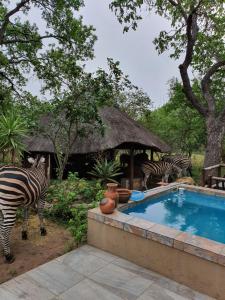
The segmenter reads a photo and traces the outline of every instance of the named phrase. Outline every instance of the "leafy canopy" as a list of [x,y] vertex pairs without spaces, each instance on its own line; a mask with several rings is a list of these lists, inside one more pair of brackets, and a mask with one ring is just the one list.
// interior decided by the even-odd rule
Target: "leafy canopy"
[[[225,84],[225,22],[224,0],[213,1],[205,0],[185,0],[181,1],[175,0],[115,0],[111,2],[110,7],[115,13],[120,23],[124,23],[124,31],[128,31],[131,28],[136,30],[139,22],[142,18],[143,10],[155,13],[167,19],[170,24],[171,29],[167,31],[164,30],[160,32],[158,37],[153,41],[159,54],[169,50],[171,58],[180,59],[185,55],[184,66],[186,68],[190,67],[196,80],[202,78],[200,85],[204,97],[199,98],[189,90],[186,96],[199,112],[206,115],[210,105],[210,99],[207,98],[207,92],[211,97],[211,101],[215,106],[215,111],[216,115],[220,114],[222,108],[224,108]],[[187,74],[182,79],[186,89],[190,87],[190,80]]]
[[[143,125],[153,131],[169,144],[171,145],[173,152],[180,153],[185,153],[190,156],[192,153],[200,150],[205,143],[206,138],[204,120],[201,115],[199,115],[197,111],[190,106],[185,103],[185,97],[181,83],[176,80],[171,80],[169,90],[169,100],[166,104],[150,113],[147,114],[139,120],[143,123]],[[199,93],[197,81],[194,85],[195,92]]]
[[[0,78],[2,85],[4,85],[16,95],[20,95],[26,87],[27,78],[26,74],[33,72],[40,76],[39,69],[48,58],[57,60],[58,55],[62,53],[68,55],[76,61],[83,61],[93,57],[93,45],[96,39],[93,27],[84,25],[82,18],[78,16],[78,10],[83,5],[83,1],[79,0],[21,0],[17,2],[10,3],[6,0],[2,0],[0,4]],[[41,24],[45,27],[42,31],[38,24],[32,23],[32,14],[37,14],[41,16]],[[48,71],[48,76],[54,76],[54,69]],[[45,80],[42,76],[38,78]]]

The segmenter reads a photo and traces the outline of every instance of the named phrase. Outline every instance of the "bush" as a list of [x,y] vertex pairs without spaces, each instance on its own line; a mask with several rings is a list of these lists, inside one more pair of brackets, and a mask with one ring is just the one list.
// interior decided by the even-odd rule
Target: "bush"
[[99,181],[88,181],[83,179],[79,179],[76,173],[70,173],[67,180],[60,182],[55,180],[49,187],[46,199],[50,204],[50,208],[45,211],[45,215],[50,218],[54,220],[64,224],[72,233],[77,243],[83,242],[86,240],[87,228],[87,210],[98,206],[99,201],[103,198],[103,190],[101,185]]

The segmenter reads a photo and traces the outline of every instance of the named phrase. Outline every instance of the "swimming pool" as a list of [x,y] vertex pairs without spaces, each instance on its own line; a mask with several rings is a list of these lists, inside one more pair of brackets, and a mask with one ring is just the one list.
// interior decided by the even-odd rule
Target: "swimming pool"
[[154,199],[148,200],[135,206],[123,211],[123,213],[157,223],[161,224],[183,231],[223,243],[225,243],[225,198],[217,195],[209,195],[202,193],[181,189],[179,190],[170,192],[159,196]]
[[89,244],[131,261],[141,266],[157,272],[217,299],[225,300],[225,191],[214,190],[203,187],[189,186],[182,184],[172,183],[165,187],[161,187],[150,190],[145,193],[146,197],[141,201],[124,204],[109,215],[103,215],[98,207],[88,211],[88,242]]

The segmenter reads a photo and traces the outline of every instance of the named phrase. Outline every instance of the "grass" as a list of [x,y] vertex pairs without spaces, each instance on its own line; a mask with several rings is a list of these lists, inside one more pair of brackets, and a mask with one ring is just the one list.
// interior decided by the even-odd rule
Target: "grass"
[[201,184],[201,178],[203,165],[204,159],[204,155],[202,154],[193,154],[191,159],[192,161],[192,176],[196,184],[199,185]]

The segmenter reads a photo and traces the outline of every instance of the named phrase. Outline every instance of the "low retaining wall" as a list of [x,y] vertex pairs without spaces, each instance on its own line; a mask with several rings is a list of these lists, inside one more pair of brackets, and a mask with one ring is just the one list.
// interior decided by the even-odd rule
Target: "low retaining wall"
[[225,300],[225,245],[206,239],[188,234],[168,227],[132,217],[116,210],[112,215],[105,215],[101,213],[99,208],[88,211],[88,242],[89,244],[131,261],[141,266],[152,270],[198,291],[220,300]]

